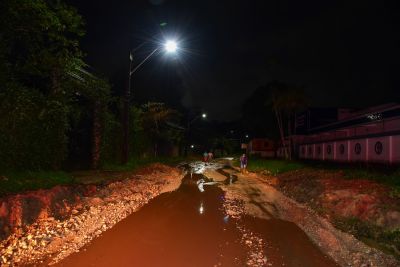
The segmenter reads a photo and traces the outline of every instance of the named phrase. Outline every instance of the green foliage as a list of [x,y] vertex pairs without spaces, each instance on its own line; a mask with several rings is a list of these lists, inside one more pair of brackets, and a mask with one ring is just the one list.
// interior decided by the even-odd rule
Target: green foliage
[[400,258],[400,229],[394,230],[385,230],[384,228],[362,221],[357,218],[336,218],[334,222],[335,226],[340,229],[353,235],[357,238],[363,241],[369,245],[373,246],[386,252],[394,255],[398,258]]
[[37,171],[33,172],[10,172],[6,173],[0,177],[0,197],[12,193],[18,193],[31,190],[44,189],[51,188],[57,185],[69,185],[74,183],[73,177],[64,172]]
[[142,106],[141,119],[143,130],[151,141],[153,145],[153,152],[156,157],[158,153],[158,147],[161,143],[178,144],[181,140],[183,136],[183,132],[180,130],[170,126],[176,124],[180,116],[178,112],[168,107],[163,103],[153,102],[149,102]]
[[145,158],[141,157],[131,157],[127,164],[123,165],[116,163],[106,163],[103,168],[104,170],[121,171],[131,171],[144,166],[154,163],[160,163],[168,165],[175,166],[180,163],[186,160],[187,160],[187,158],[181,157],[172,157],[161,156],[156,157],[149,157]]
[[102,141],[101,146],[101,162],[103,166],[107,162],[119,162],[120,158],[121,136],[122,138],[121,131],[121,124],[114,114],[110,112],[106,112],[104,115],[104,124]]
[[8,84],[7,88],[0,92],[0,169],[21,168],[37,169],[42,168],[56,168],[60,166],[64,158],[66,151],[66,140],[65,130],[68,126],[67,121],[68,107],[64,106],[61,102],[53,98],[46,98],[39,92],[13,84]]
[[82,53],[79,48],[79,38],[84,35],[83,24],[82,18],[77,14],[76,10],[60,1],[28,0],[4,0],[1,5],[1,14],[0,27],[2,30],[1,42],[5,45],[6,49],[2,51],[9,75],[11,75],[20,82],[27,86],[33,86],[47,93],[57,91],[60,93],[69,88],[62,88],[62,81],[68,78],[68,72],[74,69],[81,64]]
[[285,160],[264,159],[260,158],[252,157],[248,159],[248,169],[252,171],[259,171],[266,170],[272,174],[274,175],[303,168],[304,168],[304,164],[300,162]]
[[82,54],[78,45],[78,38],[84,34],[82,20],[75,10],[59,1],[27,0],[6,0],[1,2],[0,15],[0,26],[2,30],[0,52],[0,104],[0,168],[4,169],[17,168],[33,169],[48,168],[59,168],[65,158],[67,139],[66,134],[69,128],[68,120],[72,110],[71,101],[76,92],[76,84],[69,74],[74,69],[79,68],[82,64],[81,58]]

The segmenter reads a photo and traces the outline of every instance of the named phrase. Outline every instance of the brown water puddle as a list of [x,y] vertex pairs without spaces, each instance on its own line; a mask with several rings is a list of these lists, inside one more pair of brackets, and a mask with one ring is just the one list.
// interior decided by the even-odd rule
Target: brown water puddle
[[251,249],[242,242],[242,233],[236,225],[242,225],[264,238],[266,245],[264,250],[269,266],[336,266],[330,259],[325,256],[316,248],[302,231],[294,224],[278,220],[264,220],[245,217],[241,222],[229,219],[224,214],[222,205],[224,200],[224,192],[216,186],[205,186],[205,192],[200,193],[194,181],[202,176],[193,174],[192,180],[189,174],[183,181],[181,186],[177,191],[163,194],[155,198],[137,212],[131,215],[94,240],[81,251],[70,256],[55,266],[224,266],[245,266]]

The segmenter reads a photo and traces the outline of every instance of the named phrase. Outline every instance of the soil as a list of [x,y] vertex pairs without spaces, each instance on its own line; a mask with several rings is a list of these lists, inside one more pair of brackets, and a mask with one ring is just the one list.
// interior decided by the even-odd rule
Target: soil
[[[12,234],[0,242],[0,266],[15,266],[36,265],[47,261],[56,262],[78,250],[94,238],[112,227],[117,223],[144,205],[151,199],[164,192],[175,190],[180,184],[183,174],[180,170],[160,164],[154,164],[147,167],[131,173],[124,173],[124,180],[113,182],[107,185],[88,187],[85,194],[75,190],[75,187],[54,188],[47,191],[36,191],[9,197],[1,203],[12,204],[7,207],[7,212],[3,214],[5,219],[12,222],[16,221],[19,223],[10,225]],[[39,199],[35,201],[40,204],[39,208],[32,213],[41,215],[32,217],[32,221],[23,220],[25,214],[32,214],[31,206],[15,205],[19,203],[26,203],[33,199]],[[70,202],[63,198],[63,194],[56,194],[56,198],[47,198],[43,201],[36,196],[46,196],[61,190],[70,198]],[[63,210],[63,216],[56,216],[58,212],[54,213],[50,207],[55,206],[55,210]]]
[[[320,216],[311,206],[305,204],[315,202],[315,197],[321,195],[324,191],[323,186],[319,187],[319,182],[300,172],[285,176],[285,183],[280,181],[281,177],[268,176],[254,173],[242,174],[230,167],[225,167],[222,173],[227,174],[225,178],[228,178],[231,174],[237,176],[237,181],[222,187],[226,194],[228,214],[232,216],[239,214],[239,209],[237,203],[242,203],[245,213],[254,217],[267,220],[274,220],[278,219],[292,222],[302,229],[319,249],[332,258],[335,262],[341,266],[399,266],[400,263],[391,255],[387,255],[376,249],[369,247],[355,238],[351,235],[338,230],[330,222],[328,218]],[[207,176],[211,178],[222,179],[220,176],[221,172],[208,171]],[[334,185],[326,183],[326,188],[333,188]],[[287,190],[289,182],[292,184],[290,192]],[[307,179],[301,179],[303,174]]]
[[327,218],[343,217],[344,218],[355,218],[384,228],[388,230],[400,229],[400,198],[392,195],[389,187],[369,180],[361,179],[345,179],[344,174],[339,171],[329,171],[309,169],[302,169],[281,174],[275,177],[267,176],[264,175],[264,180],[272,185],[288,196],[315,209]]
[[[17,205],[14,219],[20,223],[7,238],[0,242],[0,266],[16,266],[58,264],[62,266],[90,265],[94,264],[106,266],[126,265],[134,261],[139,266],[167,265],[172,266],[197,266],[246,266],[390,266],[400,266],[396,259],[364,244],[349,234],[337,230],[329,220],[338,212],[354,214],[362,218],[380,218],[379,214],[390,214],[380,222],[388,227],[396,227],[396,204],[392,203],[386,187],[377,187],[365,181],[357,183],[344,180],[338,183],[341,174],[324,175],[317,173],[308,173],[304,170],[294,173],[287,173],[277,177],[252,173],[242,174],[224,161],[206,164],[199,162],[192,163],[189,173],[159,164],[149,166],[133,173],[123,173],[125,179],[105,185],[94,186],[68,201],[60,197],[54,197],[48,206],[40,205],[28,212],[31,205]],[[17,197],[24,200],[17,203],[35,203],[36,191]],[[198,192],[197,183],[203,177],[206,182],[214,182],[204,186],[206,192]],[[50,208],[54,205],[63,211],[63,215],[55,218]],[[30,213],[35,214],[30,221],[21,218]],[[323,213],[323,209],[332,209],[332,213]],[[186,173],[185,182],[180,186],[182,178]],[[347,206],[340,204],[344,199]]]

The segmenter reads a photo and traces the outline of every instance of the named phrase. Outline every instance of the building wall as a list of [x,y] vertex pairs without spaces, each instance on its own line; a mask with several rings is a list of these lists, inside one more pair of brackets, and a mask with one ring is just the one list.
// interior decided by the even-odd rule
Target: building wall
[[314,159],[319,160],[324,160],[324,143],[318,143],[320,144],[316,144],[315,147],[314,155]]
[[336,143],[334,142],[329,142],[324,144],[324,159],[327,160],[331,161],[335,160],[335,149]]
[[400,164],[400,104],[392,103],[373,107],[362,110],[352,112],[349,110],[338,109],[338,121],[322,125],[310,126],[299,135],[292,137],[293,143],[299,146],[298,153],[299,158],[306,159],[348,162],[365,162],[388,163]]
[[318,143],[314,144],[303,144],[299,146],[299,158],[304,159],[320,160],[344,162],[361,162],[384,163],[400,163],[400,135],[393,136],[387,136],[367,138],[363,138],[351,140],[344,140]]
[[369,138],[367,142],[368,144],[368,161],[373,162],[389,162],[390,160],[390,149],[392,148],[390,145],[390,137],[379,137],[375,138]]
[[390,155],[391,163],[400,163],[400,135],[396,136],[394,136],[390,137],[389,142],[391,145]]
[[334,142],[335,144],[335,156],[336,154],[335,160],[337,161],[341,161],[343,162],[348,161],[349,157],[348,149],[349,141],[340,141],[338,142]]

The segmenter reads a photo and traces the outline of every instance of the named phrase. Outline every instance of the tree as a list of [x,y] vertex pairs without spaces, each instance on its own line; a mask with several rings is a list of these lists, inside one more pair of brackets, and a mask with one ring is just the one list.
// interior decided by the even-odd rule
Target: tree
[[[294,146],[292,137],[293,131],[293,123],[294,113],[306,107],[308,103],[308,100],[306,96],[303,88],[297,86],[276,82],[274,82],[269,84],[271,94],[269,101],[272,106],[273,111],[275,115],[280,135],[281,142],[284,149],[285,157],[291,159]],[[289,142],[289,149],[287,149],[285,138],[285,120],[286,118],[287,128],[286,134],[290,137]]]
[[98,77],[82,68],[77,68],[69,74],[78,81],[79,85],[75,99],[84,98],[89,102],[89,114],[91,114],[92,127],[91,128],[91,156],[90,165],[92,169],[97,169],[99,166],[101,154],[102,140],[102,134],[104,129],[105,119],[105,113],[107,112],[107,108],[112,99],[110,95],[111,87],[107,80]]
[[93,87],[84,88],[75,78],[76,71],[84,66],[82,59],[83,54],[79,48],[79,39],[84,34],[82,18],[78,14],[75,9],[60,1],[28,0],[5,0],[0,3],[0,99],[1,104],[0,117],[0,161],[3,167],[48,168],[60,168],[67,153],[68,133],[71,127],[70,120],[80,109],[86,109],[85,105],[76,104],[77,95],[82,95],[84,91],[97,90]]
[[154,156],[158,156],[158,145],[160,141],[164,140],[168,140],[172,142],[179,142],[181,136],[171,125],[170,121],[176,121],[179,117],[179,113],[175,110],[167,107],[164,103],[152,102],[147,102],[143,107],[143,126],[144,130],[148,133],[151,139],[153,144],[153,148]]

